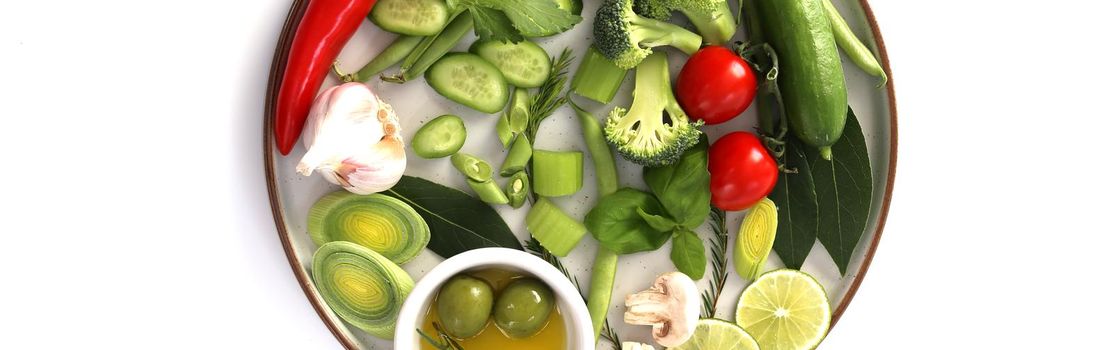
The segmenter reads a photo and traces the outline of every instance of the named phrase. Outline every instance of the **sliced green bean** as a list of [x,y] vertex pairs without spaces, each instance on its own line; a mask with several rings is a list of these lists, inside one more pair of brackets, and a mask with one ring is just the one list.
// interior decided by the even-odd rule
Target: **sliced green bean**
[[887,82],[887,76],[883,68],[879,63],[871,50],[856,36],[830,0],[821,0],[831,24],[835,39],[837,44],[856,65],[868,74],[882,79],[877,87],[884,86]]
[[512,175],[506,185],[505,191],[508,198],[510,206],[516,209],[522,206],[528,197],[531,190],[530,188],[529,177],[523,170]]
[[582,186],[583,153],[578,151],[563,152],[540,150],[533,150],[532,170],[534,192],[539,195],[547,197],[558,197],[570,195],[579,191]]
[[428,41],[423,40],[417,47],[422,51],[415,57],[412,53],[404,60],[399,74],[389,77],[382,77],[385,82],[403,83],[423,75],[428,68],[452,49],[474,27],[470,12],[465,12],[458,15],[438,34],[427,38],[433,38]]
[[522,171],[526,168],[533,154],[533,150],[526,135],[520,134],[515,139],[509,151],[509,152],[500,169],[500,176],[507,177]]
[[472,155],[465,153],[456,153],[451,156],[451,161],[455,168],[471,180],[479,182],[483,182],[491,180],[492,176],[492,169],[486,161]]
[[418,36],[399,35],[391,44],[384,49],[356,73],[348,74],[344,74],[339,71],[337,66],[334,65],[334,70],[343,82],[366,82],[388,68],[400,62],[419,46],[424,37]]
[[523,133],[528,125],[529,119],[529,105],[530,99],[527,89],[515,88],[507,109],[500,117],[500,119],[496,125],[496,131],[498,136],[504,147],[509,147],[515,136]]
[[498,185],[498,184],[491,180],[483,181],[476,181],[470,178],[467,181],[468,185],[475,191],[479,198],[481,200],[488,203],[497,204],[505,204],[509,203],[509,199]]
[[587,232],[586,228],[582,223],[566,214],[561,209],[546,198],[539,198],[530,209],[525,220],[527,229],[543,246],[556,256],[565,257],[578,243]]

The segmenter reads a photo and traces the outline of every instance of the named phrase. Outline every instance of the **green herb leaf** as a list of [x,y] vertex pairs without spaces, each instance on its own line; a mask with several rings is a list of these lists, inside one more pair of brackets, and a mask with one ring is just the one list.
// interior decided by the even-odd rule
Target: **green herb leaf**
[[677,224],[672,219],[663,216],[646,213],[642,208],[637,208],[637,214],[643,218],[651,227],[660,232],[670,232],[677,228]]
[[848,110],[847,122],[843,134],[837,143],[832,146],[832,161],[822,159],[817,151],[811,148],[805,149],[809,165],[815,184],[815,190],[818,207],[818,238],[827,250],[840,270],[845,275],[852,254],[864,232],[871,208],[872,192],[872,173],[864,137],[859,123],[852,110]]
[[472,15],[475,33],[481,40],[494,40],[506,42],[519,42],[525,39],[514,27],[510,19],[500,10],[479,6],[469,6]]
[[707,169],[708,159],[708,142],[706,136],[701,136],[699,143],[685,152],[677,162],[668,166],[654,168],[646,167],[643,173],[644,180],[663,205],[672,218],[681,226],[690,229],[695,229],[705,221],[710,212],[710,176]]
[[532,37],[545,36],[565,31],[581,21],[581,17],[559,8],[555,1],[551,0],[475,0],[485,6],[502,10],[521,34]]
[[775,186],[769,197],[777,206],[779,219],[774,244],[774,249],[786,267],[799,270],[815,243],[817,236],[818,213],[815,186],[805,153],[805,146],[791,134],[785,137],[785,167],[797,173],[781,173]]
[[687,229],[678,229],[675,233],[672,243],[673,244],[670,257],[677,269],[695,280],[703,279],[706,269],[707,260],[704,246],[702,241],[695,232]]
[[671,232],[660,232],[648,223],[639,215],[638,211],[654,215],[660,215],[664,211],[659,202],[651,194],[628,188],[623,188],[612,194],[603,197],[593,209],[585,216],[585,224],[596,239],[603,246],[619,254],[628,254],[637,252],[650,251],[660,248],[671,237]]
[[485,203],[461,191],[428,181],[419,177],[403,176],[397,185],[383,193],[401,200],[412,206],[423,218],[432,230],[428,248],[442,257],[447,258],[468,250],[486,247],[503,247],[522,250],[522,246],[498,213]]

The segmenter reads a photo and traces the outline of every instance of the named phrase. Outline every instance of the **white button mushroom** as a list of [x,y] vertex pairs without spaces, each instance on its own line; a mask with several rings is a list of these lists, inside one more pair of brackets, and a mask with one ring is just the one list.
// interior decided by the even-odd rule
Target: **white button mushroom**
[[657,350],[653,346],[646,344],[635,342],[622,342],[622,350]]
[[624,318],[626,323],[636,325],[651,325],[653,338],[659,344],[666,347],[676,347],[686,342],[694,332],[699,319],[699,313],[698,292],[694,281],[685,274],[678,272],[671,272],[659,276],[649,289],[627,296],[625,303],[627,308]]

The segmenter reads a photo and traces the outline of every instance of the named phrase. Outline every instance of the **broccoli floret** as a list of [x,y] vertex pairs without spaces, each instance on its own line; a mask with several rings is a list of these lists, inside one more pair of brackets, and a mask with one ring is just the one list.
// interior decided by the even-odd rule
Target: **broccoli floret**
[[673,11],[679,11],[686,15],[706,42],[715,45],[722,45],[728,42],[735,33],[737,25],[728,3],[726,0],[634,0],[633,7],[636,14],[658,20],[667,20]]
[[632,7],[632,0],[604,0],[596,15],[594,26],[595,45],[603,55],[612,61],[619,67],[625,69],[633,68],[652,53],[651,48],[659,46],[673,46],[687,54],[691,54],[698,50],[703,39],[698,35],[673,24],[658,20],[642,17],[635,13]]
[[615,146],[618,152],[626,159],[641,165],[652,167],[669,165],[677,161],[684,152],[698,142],[701,131],[697,128],[702,125],[702,121],[691,122],[676,100],[671,89],[666,53],[654,53],[647,57],[636,69],[635,87],[632,104],[629,110],[618,106],[611,111],[605,123],[604,131],[608,142]]

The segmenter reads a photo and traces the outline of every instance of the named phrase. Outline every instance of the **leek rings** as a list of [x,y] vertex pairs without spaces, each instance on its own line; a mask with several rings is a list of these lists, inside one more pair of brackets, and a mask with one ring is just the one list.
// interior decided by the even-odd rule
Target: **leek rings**
[[751,207],[742,222],[733,252],[734,264],[737,273],[743,278],[749,280],[754,280],[760,275],[773,246],[777,230],[778,216],[776,205],[769,198],[763,198],[757,203]]
[[307,229],[312,240],[319,246],[334,241],[346,241],[355,243],[368,248],[384,256],[396,264],[402,264],[412,259],[424,249],[430,240],[430,229],[424,220],[412,207],[398,199],[380,194],[358,195],[343,191],[338,191],[322,197],[310,210]]
[[313,279],[324,301],[340,318],[358,328],[376,337],[384,339],[393,339],[397,319],[403,303],[414,287],[414,280],[397,265],[375,251],[351,242],[336,241],[324,244],[314,254],[312,267]]

